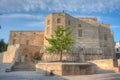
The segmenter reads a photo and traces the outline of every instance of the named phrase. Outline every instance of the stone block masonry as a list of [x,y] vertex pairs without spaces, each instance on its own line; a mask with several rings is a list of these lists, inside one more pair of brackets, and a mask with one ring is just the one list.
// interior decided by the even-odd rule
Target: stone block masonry
[[48,75],[52,73],[52,74],[57,75],[63,76],[64,74],[64,76],[69,75],[83,75],[90,74],[94,74],[95,70],[96,70],[95,66],[89,63],[69,63],[65,62],[67,63],[57,62],[53,62],[49,63],[45,62],[46,63],[43,62],[39,62],[41,63],[36,64],[36,72],[38,72],[45,75],[48,74]]

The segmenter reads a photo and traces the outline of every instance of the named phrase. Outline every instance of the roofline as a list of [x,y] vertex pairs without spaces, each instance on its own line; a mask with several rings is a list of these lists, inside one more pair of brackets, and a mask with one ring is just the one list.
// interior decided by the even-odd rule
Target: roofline
[[38,31],[34,30],[36,31],[32,30],[19,30],[21,31],[17,30],[13,30],[9,32],[45,32],[41,30],[42,31]]

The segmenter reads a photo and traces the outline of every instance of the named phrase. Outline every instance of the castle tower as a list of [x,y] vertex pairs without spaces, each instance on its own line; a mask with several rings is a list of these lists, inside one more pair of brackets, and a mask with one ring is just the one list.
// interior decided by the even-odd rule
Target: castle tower
[[[108,58],[106,57],[111,58],[114,52],[114,46],[113,35],[110,30],[110,25],[108,24],[98,24],[97,18],[77,18],[73,17],[68,14],[64,13],[53,13],[46,16],[45,22],[45,26],[44,37],[46,37],[51,37],[51,35],[52,35],[54,31],[57,26],[57,25],[61,25],[67,27],[71,27],[73,30],[73,32],[71,36],[76,40],[76,43],[73,50],[77,51],[78,53],[80,49],[83,49],[87,59],[91,56],[92,58],[96,58],[94,57],[99,55],[98,54],[102,57],[99,58],[103,57]],[[45,47],[49,46],[48,42],[44,39],[44,45]]]

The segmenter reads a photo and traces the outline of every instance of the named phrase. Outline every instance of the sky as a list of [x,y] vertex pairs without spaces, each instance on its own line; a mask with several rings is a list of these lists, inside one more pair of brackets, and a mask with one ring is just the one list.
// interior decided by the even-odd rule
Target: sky
[[89,17],[98,18],[98,22],[99,24],[101,23],[110,24],[111,31],[114,33],[114,41],[120,41],[120,0],[0,0],[0,27],[1,25],[0,34],[0,39],[4,39],[6,43],[7,41],[8,43],[10,31],[17,30],[44,30],[44,26],[45,16],[46,16],[51,13],[60,12],[64,12],[69,14],[75,17]]

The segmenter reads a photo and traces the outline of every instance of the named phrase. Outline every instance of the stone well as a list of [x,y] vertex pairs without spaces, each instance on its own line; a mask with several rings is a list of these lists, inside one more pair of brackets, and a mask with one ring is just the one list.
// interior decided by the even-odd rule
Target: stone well
[[96,69],[94,65],[89,63],[77,63],[63,62],[50,62],[52,63],[46,62],[47,63],[43,62],[39,62],[41,63],[36,64],[36,72],[46,75],[46,74],[50,74],[51,72],[55,75],[63,76],[68,75],[83,75],[90,74],[94,74],[94,73]]

